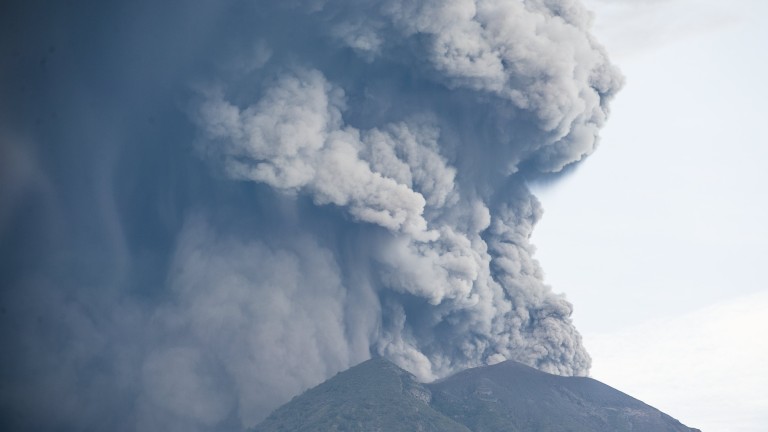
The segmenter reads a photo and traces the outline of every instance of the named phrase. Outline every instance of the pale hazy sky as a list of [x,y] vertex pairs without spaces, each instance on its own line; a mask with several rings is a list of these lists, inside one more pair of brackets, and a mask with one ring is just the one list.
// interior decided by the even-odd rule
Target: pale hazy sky
[[587,4],[595,13],[595,32],[626,76],[627,84],[612,105],[612,116],[603,132],[601,148],[574,173],[552,187],[536,187],[546,212],[533,237],[549,283],[575,303],[574,318],[593,357],[593,376],[671,414],[687,425],[711,432],[768,430],[768,372],[764,365],[768,363],[768,276],[764,270],[768,259],[768,171],[768,131],[764,125],[768,115],[768,58],[768,3],[745,0],[723,2],[692,0],[619,1],[587,0]]

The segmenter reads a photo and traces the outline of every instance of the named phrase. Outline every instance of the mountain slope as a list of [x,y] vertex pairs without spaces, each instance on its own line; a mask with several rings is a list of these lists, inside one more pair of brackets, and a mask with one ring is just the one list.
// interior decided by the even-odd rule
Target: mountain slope
[[429,406],[430,394],[412,375],[384,359],[377,358],[369,360],[341,373],[301,395],[279,408],[255,428],[254,432],[357,431],[379,431],[470,432],[467,428],[439,413]]
[[496,365],[469,369],[427,386],[432,392],[432,406],[475,432],[557,431],[582,432],[609,431],[613,432],[632,431],[655,432],[691,432],[697,430],[686,427],[671,417],[648,405],[594,379],[582,377],[565,377],[548,374],[515,362],[507,361]]
[[256,428],[254,432],[358,431],[491,432],[701,432],[685,426],[671,417],[644,403],[593,379],[580,377],[563,377],[545,373],[512,361],[466,370],[432,384],[419,384],[411,374],[382,358],[377,358],[362,363],[309,390],[278,409]]

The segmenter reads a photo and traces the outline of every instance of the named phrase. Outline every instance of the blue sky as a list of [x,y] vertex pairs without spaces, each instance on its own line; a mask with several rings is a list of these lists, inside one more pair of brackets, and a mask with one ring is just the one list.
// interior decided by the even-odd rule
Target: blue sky
[[768,46],[766,3],[754,1],[723,2],[672,0],[623,2],[587,1],[596,18],[594,31],[628,79],[613,105],[611,118],[602,133],[601,147],[572,175],[553,186],[536,188],[546,212],[532,237],[546,274],[545,280],[575,303],[574,319],[594,360],[592,375],[660,408],[687,424],[709,431],[759,431],[768,428],[768,402],[763,395],[768,383],[768,344],[763,333],[768,329],[768,279],[764,269],[768,259],[768,171],[768,133],[765,129],[768,64],[763,54]]

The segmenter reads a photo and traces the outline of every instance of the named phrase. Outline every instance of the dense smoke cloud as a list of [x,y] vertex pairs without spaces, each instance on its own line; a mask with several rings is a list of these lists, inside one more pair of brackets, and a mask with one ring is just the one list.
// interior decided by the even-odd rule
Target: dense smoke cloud
[[427,381],[467,367],[512,359],[558,374],[585,375],[591,362],[570,319],[571,305],[547,286],[528,239],[542,211],[525,182],[555,173],[591,154],[621,78],[588,32],[590,16],[578,2],[565,0],[345,1],[297,1],[285,2],[242,1],[191,7],[176,2],[123,5],[6,5],[3,11],[0,146],[0,239],[4,356],[0,373],[0,427],[14,429],[237,430],[254,425],[278,405],[337,372],[375,355],[384,355]]

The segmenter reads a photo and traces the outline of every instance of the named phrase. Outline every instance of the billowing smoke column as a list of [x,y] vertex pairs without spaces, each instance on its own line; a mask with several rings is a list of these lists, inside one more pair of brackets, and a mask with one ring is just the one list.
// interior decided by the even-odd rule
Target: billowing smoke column
[[512,359],[561,375],[587,375],[591,362],[570,319],[571,305],[545,285],[529,237],[542,209],[525,182],[557,173],[591,153],[621,78],[589,33],[590,14],[573,0],[327,0],[284,2],[212,2],[206,5],[142,2],[125,5],[6,5],[2,33],[3,71],[0,134],[0,232],[3,356],[0,372],[0,425],[3,429],[238,430],[255,424],[276,406],[339,371],[375,355],[386,356],[426,381],[468,367]]

